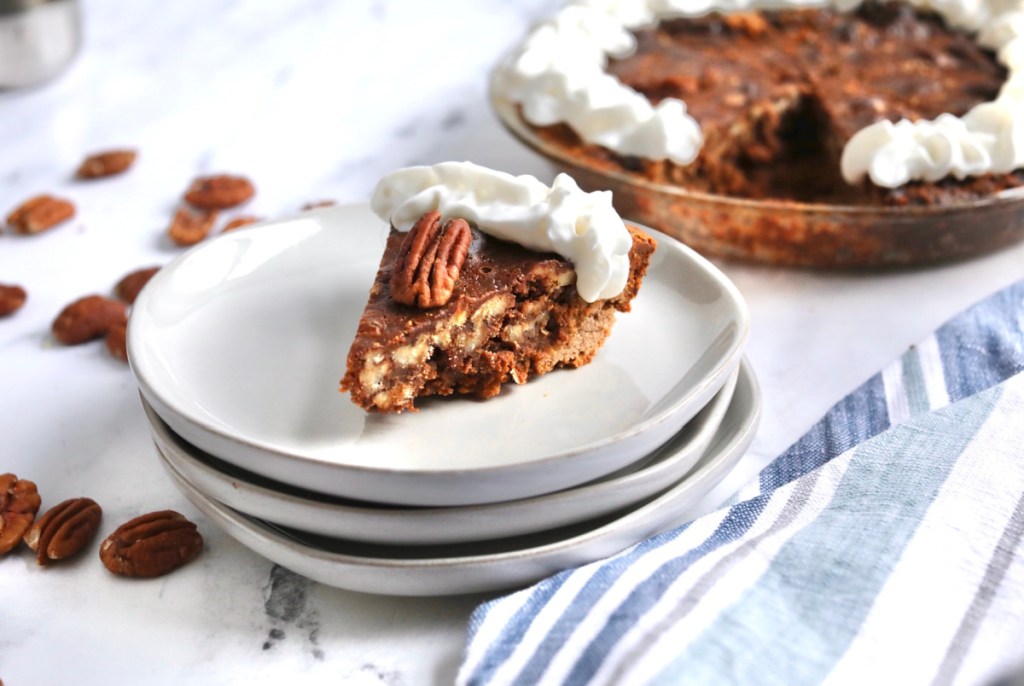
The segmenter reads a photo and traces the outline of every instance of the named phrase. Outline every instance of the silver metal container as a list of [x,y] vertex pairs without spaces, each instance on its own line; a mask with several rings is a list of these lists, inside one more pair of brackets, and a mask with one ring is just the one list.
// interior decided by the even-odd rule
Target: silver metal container
[[14,89],[41,84],[54,77],[66,68],[77,53],[81,42],[81,24],[78,0],[0,0],[0,90]]

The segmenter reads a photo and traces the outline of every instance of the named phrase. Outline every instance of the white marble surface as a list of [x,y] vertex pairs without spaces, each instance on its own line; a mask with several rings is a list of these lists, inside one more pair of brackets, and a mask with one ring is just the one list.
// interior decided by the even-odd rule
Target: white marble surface
[[[88,292],[108,293],[119,276],[140,266],[164,263],[180,252],[163,237],[168,217],[187,182],[199,172],[241,172],[255,180],[259,191],[245,211],[271,217],[286,215],[310,200],[364,201],[380,174],[403,165],[461,158],[550,180],[548,167],[504,133],[489,112],[485,96],[486,73],[501,51],[525,31],[532,17],[551,11],[556,2],[447,2],[442,5],[394,0],[283,3],[186,0],[180,3],[84,1],[85,41],[80,57],[58,80],[34,90],[0,94],[0,213],[42,190],[73,198],[79,215],[67,225],[39,237],[0,236],[0,282],[21,283],[31,294],[23,311],[0,323],[0,468],[37,482],[46,505],[87,494],[104,505],[103,533],[142,511],[176,508],[196,519],[208,543],[200,559],[170,576],[148,582],[115,578],[99,565],[94,550],[67,564],[40,569],[25,548],[0,559],[0,677],[7,686],[75,683],[220,684],[228,683],[445,684],[455,677],[470,612],[485,596],[415,599],[361,595],[310,583],[248,552],[205,520],[173,487],[157,462],[130,373],[98,344],[64,348],[50,341],[49,324],[64,304]],[[964,264],[881,274],[827,274],[720,263],[748,299],[754,323],[748,353],[763,386],[766,412],[756,441],[740,467],[706,505],[710,507],[743,484],[842,396],[959,310],[1024,275],[1024,245]],[[124,177],[84,184],[70,178],[83,153],[118,144],[140,149],[138,165]]]

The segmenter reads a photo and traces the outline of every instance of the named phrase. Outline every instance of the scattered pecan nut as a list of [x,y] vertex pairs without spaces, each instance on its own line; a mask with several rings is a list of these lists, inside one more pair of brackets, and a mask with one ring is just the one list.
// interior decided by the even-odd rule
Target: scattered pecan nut
[[116,324],[107,331],[105,338],[105,344],[108,351],[113,358],[127,363],[128,359],[126,337],[127,325],[120,324]]
[[64,501],[53,507],[35,521],[24,537],[25,543],[36,552],[37,564],[44,565],[71,557],[83,549],[95,535],[99,527],[102,511],[99,505],[90,498],[81,497]]
[[178,209],[168,229],[168,235],[173,242],[180,246],[191,246],[201,241],[208,236],[216,221],[218,213],[214,211],[203,213],[197,213],[183,207]]
[[17,546],[31,526],[42,502],[34,482],[17,478],[13,473],[0,474],[0,556]]
[[300,211],[306,211],[328,207],[338,204],[335,200],[327,199],[308,202],[301,206]]
[[105,568],[116,574],[132,577],[154,577],[166,574],[189,562],[203,549],[203,539],[195,525],[178,512],[166,510],[142,515],[120,526],[101,543],[99,554]]
[[104,336],[113,326],[127,324],[127,309],[125,303],[98,295],[91,295],[79,299],[66,306],[54,321],[52,327],[52,332],[57,341],[65,345],[77,345]]
[[442,224],[440,212],[432,211],[420,218],[406,236],[399,250],[390,282],[392,298],[397,302],[426,309],[443,306],[452,296],[461,268],[465,261],[472,239],[471,227],[465,219],[450,219]]
[[208,210],[231,208],[241,204],[251,198],[254,194],[255,190],[251,180],[241,176],[224,174],[219,175],[196,177],[184,195],[184,199],[191,205],[197,208]]
[[11,284],[0,284],[0,317],[11,315],[22,307],[26,301],[27,297],[27,293],[22,287]]
[[94,179],[103,178],[119,174],[128,170],[135,161],[137,154],[135,150],[129,149],[116,149],[98,152],[90,155],[85,158],[76,171],[76,176],[81,179]]
[[153,277],[160,268],[159,266],[154,266],[136,270],[122,277],[114,287],[114,293],[116,297],[128,304],[132,304],[148,281]]
[[48,230],[73,217],[75,213],[75,207],[70,201],[47,194],[42,194],[29,199],[13,210],[7,217],[6,222],[16,233],[25,234],[34,234]]
[[220,232],[225,233],[230,232],[256,223],[262,220],[260,217],[249,215],[244,215],[235,218],[226,223]]

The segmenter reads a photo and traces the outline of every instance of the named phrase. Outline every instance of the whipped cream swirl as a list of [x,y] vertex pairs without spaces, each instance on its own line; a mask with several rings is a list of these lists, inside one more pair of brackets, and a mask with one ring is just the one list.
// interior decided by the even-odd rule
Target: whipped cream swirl
[[392,172],[378,182],[371,199],[372,211],[399,230],[406,231],[425,213],[436,210],[446,217],[460,217],[474,223],[482,231],[497,238],[516,243],[537,252],[554,252],[572,262],[577,273],[576,287],[581,297],[588,302],[610,298],[620,294],[627,283],[630,267],[628,254],[632,246],[632,239],[622,220],[613,208],[610,191],[584,192],[567,174],[559,174],[550,187],[530,175],[516,176],[467,162],[447,162],[431,166],[414,166]]
[[[687,112],[685,102],[669,97],[655,106],[643,95],[620,82],[606,71],[608,57],[625,58],[637,49],[631,31],[671,17],[699,16],[710,13],[793,7],[831,7],[845,12],[856,8],[861,0],[575,0],[550,19],[539,24],[518,48],[497,67],[492,81],[495,95],[520,105],[525,120],[540,127],[565,122],[584,140],[624,154],[688,165],[697,155],[704,142],[699,125]],[[858,184],[866,177],[879,186],[894,188],[913,180],[935,181],[950,175],[960,179],[978,174],[1007,172],[1024,166],[1024,4],[1019,0],[907,0],[915,8],[936,11],[953,27],[973,35],[981,46],[994,52],[998,62],[1008,69],[1008,77],[996,100],[979,104],[961,118],[947,113],[933,120],[877,122],[856,133],[844,147],[840,169],[847,183]]]
[[680,164],[687,164],[695,159],[704,141],[699,125],[686,111],[686,105],[679,99],[667,98],[655,106],[645,97],[606,72],[607,57],[626,57],[636,49],[635,39],[627,27],[649,21],[651,17],[643,2],[594,2],[592,7],[582,3],[570,5],[535,29],[516,52],[510,55],[494,74],[495,92],[522,106],[523,115],[530,123],[541,126],[565,122],[584,139],[623,154],[655,159],[669,159]]

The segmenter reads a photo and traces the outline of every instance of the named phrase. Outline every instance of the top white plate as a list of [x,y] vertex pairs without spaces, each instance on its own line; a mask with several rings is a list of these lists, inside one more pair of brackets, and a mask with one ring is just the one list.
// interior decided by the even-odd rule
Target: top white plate
[[609,340],[592,363],[578,370],[553,372],[484,402],[459,397],[422,402],[422,412],[397,415],[366,414],[338,390],[348,349],[383,250],[388,228],[363,204],[323,209],[225,235],[198,245],[168,264],[150,281],[133,306],[128,333],[129,358],[141,392],[160,417],[187,441],[226,461],[265,476],[323,493],[385,503],[438,506],[474,504],[528,497],[577,485],[609,473],[642,457],[673,435],[711,399],[738,364],[749,327],[745,303],[733,284],[710,263],[672,239],[651,230],[659,245],[632,312],[620,316]]

